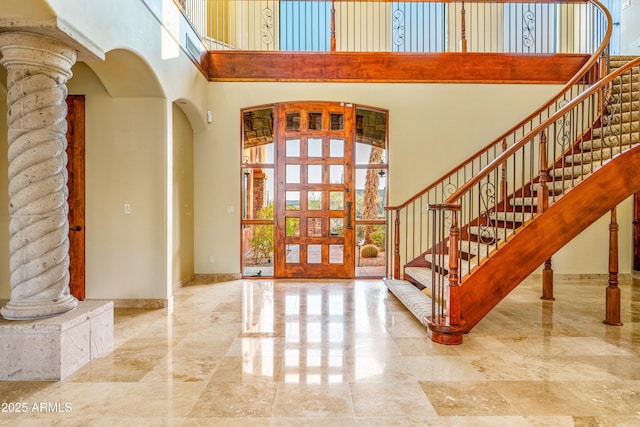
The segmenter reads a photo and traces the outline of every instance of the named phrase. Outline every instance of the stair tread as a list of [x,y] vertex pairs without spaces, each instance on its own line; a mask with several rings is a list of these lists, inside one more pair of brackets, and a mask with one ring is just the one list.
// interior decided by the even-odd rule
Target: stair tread
[[601,150],[589,151],[581,153],[577,153],[572,155],[566,156],[565,160],[567,163],[576,164],[586,163],[596,161],[600,161],[610,159],[611,157],[620,153],[622,149],[618,146],[609,148],[605,148]]
[[580,147],[583,151],[596,150],[603,147],[608,148],[616,146],[624,146],[640,142],[640,133],[637,132],[625,133],[624,132],[620,135],[612,135],[600,138],[584,141],[580,143]]
[[537,197],[515,197],[510,200],[510,202],[511,206],[518,207],[533,207],[538,205],[538,201]]
[[523,223],[529,220],[533,217],[533,213],[527,212],[496,212],[495,216],[496,220],[500,221],[513,222],[518,222]]
[[552,169],[547,173],[553,178],[558,178],[562,177],[566,178],[586,175],[592,171],[592,164],[581,164],[579,165],[561,168],[556,168]]
[[414,316],[426,327],[428,326],[427,318],[432,314],[432,301],[430,296],[419,290],[409,282],[403,280],[389,279],[384,279],[384,282],[387,287]]

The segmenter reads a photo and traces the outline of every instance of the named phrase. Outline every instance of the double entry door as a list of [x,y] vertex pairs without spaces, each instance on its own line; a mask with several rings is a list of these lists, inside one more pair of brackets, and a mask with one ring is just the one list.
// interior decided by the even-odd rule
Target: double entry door
[[275,110],[276,157],[275,162],[276,193],[274,215],[275,227],[274,252],[276,277],[350,278],[354,276],[354,204],[353,163],[354,107],[348,104],[306,102],[278,104]]

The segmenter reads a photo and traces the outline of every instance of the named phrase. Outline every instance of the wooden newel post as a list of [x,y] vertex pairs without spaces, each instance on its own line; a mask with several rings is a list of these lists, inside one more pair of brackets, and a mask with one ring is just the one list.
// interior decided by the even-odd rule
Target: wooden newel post
[[464,1],[462,2],[461,19],[461,52],[466,54],[467,50],[466,29],[466,19],[465,17],[466,13],[465,8]]
[[611,212],[611,220],[609,228],[610,235],[609,242],[609,277],[608,286],[606,290],[606,319],[602,322],[609,325],[622,326],[621,317],[620,289],[618,286],[618,226],[617,221],[616,208],[614,207]]
[[464,331],[461,309],[460,264],[459,242],[460,238],[460,229],[458,223],[458,216],[461,208],[459,204],[448,204],[430,205],[429,208],[438,211],[438,232],[435,236],[443,236],[436,239],[441,246],[444,242],[440,240],[446,233],[445,219],[447,214],[451,214],[451,222],[448,233],[448,247],[448,256],[447,260],[448,270],[447,276],[434,281],[433,286],[438,291],[433,293],[436,298],[444,298],[446,305],[434,300],[438,307],[437,311],[433,305],[433,314],[428,320],[428,335],[431,340],[439,344],[454,345],[461,344]]
[[394,231],[394,250],[393,273],[393,279],[400,279],[400,243],[399,239],[400,231],[400,225],[399,212],[397,211],[395,212]]

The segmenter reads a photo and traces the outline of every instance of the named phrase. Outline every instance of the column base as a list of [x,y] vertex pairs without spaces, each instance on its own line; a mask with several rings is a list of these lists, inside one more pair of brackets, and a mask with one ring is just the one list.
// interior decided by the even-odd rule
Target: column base
[[79,303],[76,309],[63,315],[44,319],[25,321],[12,321],[0,319],[0,381],[52,381],[61,380],[78,370],[91,360],[111,350],[113,346],[114,325],[113,302],[84,301]]
[[76,308],[78,302],[76,298],[70,295],[67,295],[54,301],[38,301],[16,302],[9,301],[5,306],[0,309],[0,313],[4,319],[11,320],[33,320],[47,318],[66,313]]

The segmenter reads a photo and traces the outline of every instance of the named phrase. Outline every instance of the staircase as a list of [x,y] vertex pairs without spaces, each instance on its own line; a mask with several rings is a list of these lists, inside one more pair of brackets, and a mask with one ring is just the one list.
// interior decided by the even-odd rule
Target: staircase
[[[510,145],[506,136],[499,151],[494,147],[495,156],[472,177],[458,185],[459,175],[454,171],[429,189],[402,206],[394,208],[394,265],[402,264],[403,275],[385,279],[387,286],[427,328],[432,339],[443,344],[456,344],[497,304],[524,279],[578,234],[633,193],[640,191],[640,158],[639,81],[640,59],[629,57],[611,57],[609,63],[610,73],[590,86],[577,82],[583,93],[566,95],[549,110],[548,116],[531,125],[531,130]],[[412,204],[429,204],[428,218],[410,208]],[[425,236],[410,230],[411,224],[429,229]],[[402,241],[418,255],[411,258],[411,249],[401,254]],[[437,193],[448,195],[438,200]],[[402,224],[402,209],[407,220]]]

